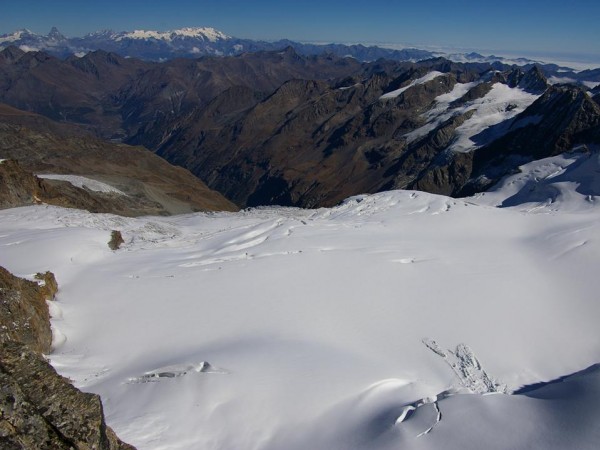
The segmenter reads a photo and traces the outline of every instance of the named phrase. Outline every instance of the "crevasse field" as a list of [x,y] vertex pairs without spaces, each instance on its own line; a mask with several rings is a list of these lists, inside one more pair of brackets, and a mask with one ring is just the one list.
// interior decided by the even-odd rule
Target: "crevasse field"
[[[51,304],[55,349],[49,357],[54,367],[80,389],[102,395],[108,424],[126,441],[142,449],[338,450],[367,449],[596,449],[600,440],[600,331],[600,209],[595,195],[600,194],[599,156],[574,153],[532,163],[488,193],[462,200],[418,192],[398,191],[355,197],[332,209],[263,208],[239,212],[131,219],[44,206],[0,210],[0,263],[20,277],[51,269],[61,286],[57,300]],[[122,230],[126,244],[114,252],[106,246],[112,229]]]

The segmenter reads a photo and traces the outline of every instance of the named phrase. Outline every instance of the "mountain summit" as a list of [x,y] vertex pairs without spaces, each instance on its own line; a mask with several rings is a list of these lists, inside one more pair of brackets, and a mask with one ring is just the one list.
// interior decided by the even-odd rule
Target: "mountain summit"
[[67,39],[56,27],[52,27],[50,31],[47,36],[50,40],[57,41],[63,41]]

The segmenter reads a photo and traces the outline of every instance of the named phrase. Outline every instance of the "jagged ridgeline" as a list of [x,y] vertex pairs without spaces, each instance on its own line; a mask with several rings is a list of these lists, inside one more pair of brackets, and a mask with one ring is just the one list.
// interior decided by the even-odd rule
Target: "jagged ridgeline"
[[[240,207],[273,204],[313,207],[333,205],[352,195],[404,188],[458,196],[484,190],[523,163],[578,148],[588,152],[600,144],[600,98],[591,81],[554,86],[558,66],[510,66],[500,63],[455,63],[439,57],[415,63],[384,60],[365,62],[333,55],[303,56],[291,47],[280,51],[247,53],[232,57],[210,57],[153,63],[102,51],[61,59],[42,52],[25,52],[11,46],[0,53],[0,102],[76,126],[103,139],[144,146],[170,162],[185,168]],[[596,71],[576,75],[593,81]]]

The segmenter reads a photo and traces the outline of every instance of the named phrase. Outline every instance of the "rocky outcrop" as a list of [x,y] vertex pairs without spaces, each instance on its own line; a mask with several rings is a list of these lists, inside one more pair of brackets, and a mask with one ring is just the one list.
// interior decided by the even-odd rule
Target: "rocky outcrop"
[[590,93],[594,100],[598,103],[600,103],[600,84],[598,85],[590,91]]
[[37,282],[16,277],[0,266],[0,447],[4,449],[48,450],[63,449],[132,450],[132,446],[121,442],[105,423],[101,400],[97,395],[83,393],[71,385],[67,379],[59,375],[42,355],[50,350],[52,338],[46,301],[51,300],[56,292],[57,286],[54,276],[49,272],[37,275]]
[[26,205],[34,203],[36,197],[42,189],[38,182],[41,180],[36,180],[31,173],[25,172],[16,161],[8,160],[2,160],[0,163],[0,208],[8,208]]
[[2,357],[0,363],[0,407],[2,411],[0,422],[0,441],[2,448],[29,449],[74,449],[123,450],[134,448],[119,440],[111,429],[106,426],[101,402],[99,396],[93,394],[83,393],[71,385],[67,379],[58,375],[42,356],[17,343],[10,342],[2,345]]
[[108,247],[112,250],[118,250],[120,247],[124,242],[124,240],[120,231],[116,230],[112,230],[111,235],[111,237],[108,243]]
[[50,327],[48,308],[45,301],[53,299],[57,289],[56,280],[51,272],[36,275],[38,282],[16,277],[0,266],[0,296],[2,300],[0,304],[0,343],[9,342],[19,342],[36,352],[43,353],[51,351],[52,335]]
[[97,213],[102,212],[110,212],[117,213],[133,209],[137,206],[134,201],[109,194],[99,193],[76,187],[65,181],[41,179],[24,169],[16,160],[4,160],[0,165],[0,209],[31,205],[43,203],[62,207],[82,209]]

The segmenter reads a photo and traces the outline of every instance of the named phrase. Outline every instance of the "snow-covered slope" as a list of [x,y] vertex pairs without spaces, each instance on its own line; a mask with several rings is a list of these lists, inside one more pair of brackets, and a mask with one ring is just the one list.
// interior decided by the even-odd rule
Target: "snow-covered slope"
[[25,38],[31,36],[35,35],[29,30],[25,29],[21,29],[9,34],[5,34],[0,36],[0,44],[6,45],[15,42],[17,42]]
[[509,207],[515,207],[531,212],[571,211],[576,212],[587,211],[591,208],[598,207],[597,197],[600,196],[600,154],[597,150],[590,153],[586,152],[575,151],[528,163],[519,168],[519,173],[506,177],[488,191],[475,195],[478,203],[492,206]]
[[[444,122],[455,116],[469,113],[470,117],[460,126],[456,130],[456,137],[447,150],[463,152],[474,150],[492,141],[507,132],[512,124],[511,120],[533,103],[540,95],[532,94],[518,87],[511,87],[503,83],[495,83],[490,91],[485,96],[458,106],[453,106],[452,102],[457,100],[475,86],[478,82],[470,83],[457,83],[451,92],[437,97],[434,107],[423,115],[427,124],[405,135],[407,140],[411,142],[424,136]],[[493,126],[499,124],[505,125],[499,128]],[[483,133],[492,129],[492,132]]]
[[[598,330],[600,280],[597,276],[600,251],[600,210],[587,201],[576,208],[532,214],[521,208],[497,208],[477,203],[480,199],[459,200],[417,192],[397,191],[351,198],[336,208],[315,210],[268,208],[226,213],[131,219],[42,206],[0,211],[0,263],[19,276],[52,269],[61,287],[52,310],[56,349],[50,357],[54,366],[83,390],[101,393],[109,425],[125,440],[142,449],[365,449],[595,448],[598,438],[600,378],[597,368],[526,394],[483,394],[496,391],[510,393],[524,385],[550,380],[585,369],[600,361]],[[127,244],[115,253],[106,244],[113,229],[121,229]]]

